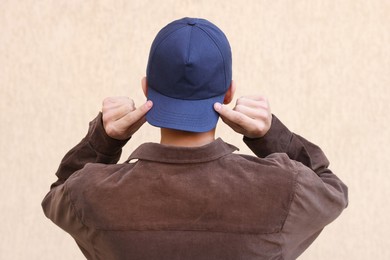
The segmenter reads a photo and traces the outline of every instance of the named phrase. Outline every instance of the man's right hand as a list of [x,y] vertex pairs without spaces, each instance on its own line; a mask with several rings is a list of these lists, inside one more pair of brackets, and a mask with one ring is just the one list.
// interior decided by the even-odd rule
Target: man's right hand
[[109,97],[104,99],[103,104],[102,111],[102,115],[103,125],[107,135],[115,139],[124,140],[130,138],[146,121],[145,117],[146,113],[150,110],[153,105],[151,101],[148,101],[138,108],[136,108],[134,102],[127,97]]
[[214,103],[214,108],[220,115],[221,119],[235,131],[247,137],[252,138],[258,138],[262,137],[267,133],[271,126],[272,116],[268,100],[262,96],[246,96],[238,99],[234,108],[232,110],[226,106],[219,103]]

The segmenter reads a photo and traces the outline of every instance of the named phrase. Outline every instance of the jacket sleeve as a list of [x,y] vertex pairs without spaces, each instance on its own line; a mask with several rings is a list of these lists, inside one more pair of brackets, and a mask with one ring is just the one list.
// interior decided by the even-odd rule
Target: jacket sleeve
[[276,116],[273,116],[271,128],[264,137],[256,139],[250,139],[244,136],[244,141],[253,152],[259,157],[275,161],[283,168],[295,175],[295,193],[293,197],[287,217],[283,226],[282,235],[285,243],[283,249],[285,259],[294,259],[304,251],[314,240],[325,226],[339,216],[348,203],[348,191],[347,187],[329,168],[329,162],[321,149],[304,138],[289,131],[287,127],[282,124]]
[[68,152],[62,160],[56,173],[58,178],[56,182],[52,184],[49,192],[45,197],[42,203],[43,210],[46,216],[63,229],[73,236],[83,251],[88,250],[83,244],[83,234],[87,234],[87,227],[83,225],[73,204],[67,191],[66,182],[70,176],[82,169],[88,163],[96,163],[113,164],[117,163],[120,157],[122,148],[128,140],[123,141],[114,139],[108,136],[105,131],[102,122],[102,115],[100,112],[97,117],[90,123],[87,135],[73,148]]
[[50,186],[53,188],[64,183],[73,173],[83,168],[88,163],[96,163],[113,164],[117,163],[121,155],[122,147],[126,144],[128,140],[117,140],[110,137],[105,132],[102,121],[102,115],[100,112],[97,117],[89,123],[89,129],[87,135],[73,148],[68,152],[62,160],[56,173],[58,180]]

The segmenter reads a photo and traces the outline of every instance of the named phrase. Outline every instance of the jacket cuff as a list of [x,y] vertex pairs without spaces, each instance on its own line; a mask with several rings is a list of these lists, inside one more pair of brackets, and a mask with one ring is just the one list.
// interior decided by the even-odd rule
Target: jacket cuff
[[128,141],[131,138],[124,140],[118,140],[108,136],[104,128],[102,120],[102,114],[100,111],[98,115],[94,120],[90,122],[89,130],[86,138],[87,138],[88,142],[92,147],[95,151],[101,154],[110,156],[115,155],[120,152],[123,147]]
[[273,153],[287,153],[290,142],[293,135],[291,131],[273,114],[272,119],[271,127],[269,130],[264,136],[260,138],[256,138],[252,139],[244,136],[243,140],[248,147],[259,157],[265,157]]

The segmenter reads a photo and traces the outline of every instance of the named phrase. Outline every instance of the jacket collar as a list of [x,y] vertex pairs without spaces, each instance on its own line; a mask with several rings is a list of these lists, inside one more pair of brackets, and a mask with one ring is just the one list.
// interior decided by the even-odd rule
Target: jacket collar
[[197,147],[180,147],[164,145],[156,143],[145,143],[140,146],[132,153],[127,161],[128,162],[131,160],[135,159],[167,163],[200,163],[215,160],[221,157],[229,154],[239,149],[234,146],[224,142],[222,139],[218,138],[213,142],[203,146]]

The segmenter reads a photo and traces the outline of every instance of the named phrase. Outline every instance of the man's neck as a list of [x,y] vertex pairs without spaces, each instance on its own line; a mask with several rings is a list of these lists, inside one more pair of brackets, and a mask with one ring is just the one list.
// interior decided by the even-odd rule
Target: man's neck
[[187,132],[183,131],[175,130],[171,129],[161,128],[161,139],[160,143],[166,145],[186,147],[197,147],[205,145],[210,143],[215,140],[215,129],[208,132],[200,133]]

